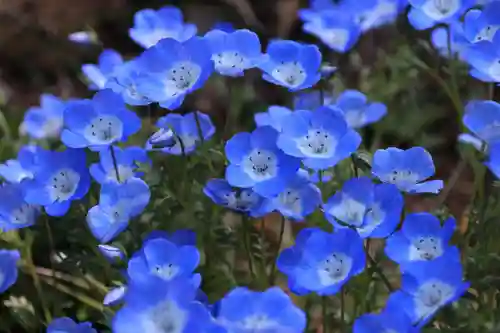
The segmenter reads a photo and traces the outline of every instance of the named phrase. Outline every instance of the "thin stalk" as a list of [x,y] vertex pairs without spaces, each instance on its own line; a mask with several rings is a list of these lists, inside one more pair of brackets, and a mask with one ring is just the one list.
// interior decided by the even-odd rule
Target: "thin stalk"
[[310,296],[308,295],[307,294],[304,307],[304,311],[306,315],[306,327],[304,331],[306,333],[309,331],[309,328],[311,320],[311,316],[310,312],[312,305],[312,300]]
[[329,331],[328,319],[327,314],[328,300],[327,296],[322,296],[321,302],[322,310],[323,329],[323,333],[328,333]]
[[115,153],[114,146],[112,145],[110,145],[110,150],[112,159],[115,172],[117,181],[120,183],[121,183],[121,181],[118,168],[117,161]]
[[281,221],[279,237],[277,246],[276,251],[273,257],[272,265],[270,273],[270,277],[269,281],[271,286],[274,285],[275,278],[276,276],[276,262],[279,255],[283,238],[285,227],[285,217],[281,215]]
[[458,118],[458,122],[461,127],[463,127],[462,123],[463,109],[460,97],[459,89],[456,78],[455,61],[455,55],[452,49],[452,33],[451,28],[448,24],[446,28],[447,30],[447,43],[449,62],[449,66],[451,91],[453,95],[454,103],[457,112]]
[[341,319],[341,324],[340,322],[341,328],[341,332],[344,333],[346,332],[345,327],[345,296],[344,287],[342,287],[340,291],[340,301]]
[[247,215],[242,217],[243,236],[244,246],[247,256],[248,263],[248,267],[252,277],[255,278],[255,273],[253,265],[253,258],[250,247],[249,222]]
[[195,111],[194,114],[194,116],[196,124],[198,136],[200,140],[201,143],[204,143],[204,138],[198,113],[198,111]]
[[368,251],[366,251],[366,255],[371,264],[375,271],[379,276],[387,288],[389,292],[393,292],[394,290],[390,282],[378,265],[378,264],[371,256]]

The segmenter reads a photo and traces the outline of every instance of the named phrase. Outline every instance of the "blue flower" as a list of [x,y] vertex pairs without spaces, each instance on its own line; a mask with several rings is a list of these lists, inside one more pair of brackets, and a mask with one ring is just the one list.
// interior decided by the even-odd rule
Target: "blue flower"
[[272,41],[267,48],[267,58],[259,66],[264,72],[263,79],[277,85],[283,86],[287,88],[291,91],[297,91],[311,87],[319,81],[320,77],[319,71],[322,57],[318,47],[314,45],[305,45],[289,40],[279,40],[277,41]]
[[37,139],[49,139],[58,138],[63,126],[63,113],[66,106],[66,103],[60,99],[50,94],[41,94],[41,106],[28,109],[24,116],[24,119],[21,125],[21,132],[27,133],[31,137]]
[[408,18],[411,25],[418,30],[422,30],[430,28],[438,24],[443,23],[445,24],[450,23],[457,19],[468,9],[474,5],[475,0],[451,0],[447,1],[437,0],[410,0],[411,8],[408,14]]
[[118,304],[122,303],[127,291],[127,287],[123,286],[119,286],[110,290],[105,296],[103,301],[103,305],[108,306],[114,306]]
[[165,282],[152,285],[129,285],[125,300],[125,306],[120,309],[114,317],[112,325],[114,333],[135,333],[139,332],[158,333],[170,332],[183,333],[212,333],[213,325],[208,309],[201,303],[196,301],[197,287],[188,281],[182,279],[178,279],[165,283]]
[[19,229],[33,225],[36,221],[37,217],[39,216],[40,208],[34,205],[31,205],[25,202],[24,198],[25,194],[20,184],[4,184],[0,186],[0,229],[4,232],[11,230]]
[[129,179],[143,175],[135,170],[139,167],[138,163],[146,163],[150,161],[145,150],[139,147],[128,147],[123,149],[113,146],[118,172],[120,182],[117,178],[117,173],[114,164],[111,149],[101,150],[99,154],[101,162],[90,165],[90,173],[97,182],[101,184],[112,182],[116,183],[121,182],[125,182]]
[[362,1],[350,0],[342,2],[342,8],[349,11],[354,14],[359,25],[363,32],[380,27],[384,25],[394,23],[399,15],[405,8],[408,3],[408,0],[366,0]]
[[91,208],[88,213],[86,219],[92,233],[100,242],[105,243],[109,242],[126,228],[131,218],[135,217],[142,213],[149,202],[150,196],[150,190],[146,183],[140,179],[136,178],[131,178],[124,183],[105,183],[101,188],[99,204]]
[[226,156],[230,163],[226,170],[226,178],[229,184],[236,187],[247,188],[252,188],[256,193],[266,197],[271,197],[276,195],[282,191],[286,186],[288,180],[294,176],[300,165],[300,160],[285,154],[277,147],[276,142],[279,133],[271,127],[265,126],[256,128],[252,133],[242,132],[235,135],[226,143],[225,150]]
[[220,30],[229,33],[233,32],[237,29],[235,29],[233,24],[229,22],[221,21],[220,22],[216,22],[212,27],[213,30]]
[[89,190],[90,184],[90,176],[86,164],[86,156],[85,151],[78,149],[68,149],[64,151],[44,151],[40,155],[39,164],[34,175],[34,179],[26,183],[26,194],[25,199],[27,203],[31,204],[44,206],[47,214],[53,216],[63,216],[69,209],[72,200],[77,200],[83,198]]
[[65,317],[61,317],[63,318],[58,318],[53,320],[47,328],[47,333],[97,333],[97,331],[92,328],[92,324],[90,322],[76,323],[72,319]]
[[269,200],[256,193],[251,189],[233,189],[225,179],[210,179],[204,187],[203,191],[214,203],[228,208],[234,210],[246,213],[253,217],[260,217],[264,216],[272,211]]
[[99,90],[104,88],[106,83],[108,79],[114,72],[119,66],[123,64],[123,60],[120,54],[115,51],[110,49],[106,49],[100,54],[97,65],[91,64],[86,64],[82,65],[82,71],[85,76],[90,83],[89,88],[93,90]]
[[161,230],[154,230],[144,239],[144,243],[150,240],[159,238],[168,240],[178,246],[191,245],[196,247],[197,240],[196,234],[193,230],[185,229],[180,229],[172,232],[168,232]]
[[[146,145],[146,150],[159,150],[166,154],[180,155],[189,154],[195,151],[197,145],[201,143],[200,130],[204,141],[209,139],[215,134],[215,128],[211,121],[209,116],[198,111],[194,111],[184,115],[170,113],[166,116],[162,117],[157,121],[156,126],[165,131],[159,132],[156,136],[149,139]],[[173,137],[170,136],[169,130],[173,130]],[[196,117],[199,121],[199,129],[197,124]],[[173,143],[169,140],[173,139]],[[163,145],[167,143],[165,147]],[[158,148],[154,146],[159,146]]]
[[10,250],[0,249],[0,294],[4,292],[16,282],[18,276],[17,263],[21,257],[19,251],[15,250]]
[[[153,283],[160,281],[171,281],[178,278],[187,279],[193,278],[194,271],[198,266],[200,258],[199,252],[195,244],[177,244],[162,236],[151,237],[145,241],[141,250],[134,254],[128,264],[128,275],[132,282],[144,284]],[[195,276],[193,281],[200,279]]]
[[180,42],[170,38],[164,39],[159,42],[154,46],[146,50],[137,60],[144,74],[136,80],[136,89],[138,93],[152,101],[157,102],[163,107],[169,109],[176,109],[182,104],[186,95],[191,92],[202,87],[213,71],[213,64],[209,44],[205,39],[198,37],[194,37],[184,42]]
[[452,57],[457,53],[460,59],[464,60],[463,53],[465,49],[470,45],[469,41],[465,38],[463,28],[459,22],[454,21],[450,23],[448,27],[438,27],[432,31],[431,41],[433,45],[437,50],[442,57],[449,58],[450,54],[448,44],[448,28],[452,30],[451,31],[451,45]]
[[277,332],[298,333],[303,332],[306,326],[306,317],[303,311],[294,305],[291,299],[279,287],[272,287],[262,292],[252,291],[244,287],[238,287],[230,291],[220,302],[218,314],[216,321],[219,325],[227,329],[227,332],[243,333],[246,332]]
[[500,27],[500,17],[498,14],[500,11],[500,3],[494,0],[493,2],[486,4],[482,10],[474,9],[469,10],[464,17],[463,27],[465,36],[471,43],[483,42],[484,41],[492,42]]
[[156,11],[152,9],[144,9],[135,13],[134,20],[134,27],[128,30],[130,37],[138,44],[146,48],[154,46],[161,40],[167,38],[171,38],[181,42],[188,40],[197,33],[197,28],[195,24],[184,23],[184,18],[182,12],[179,8],[172,6],[165,6]]
[[254,117],[255,122],[258,127],[263,126],[270,126],[279,132],[283,131],[282,130],[282,122],[284,118],[292,113],[290,109],[280,106],[274,105],[269,107],[267,112],[260,112],[255,114]]
[[285,217],[294,220],[303,221],[307,215],[311,215],[322,202],[321,192],[318,187],[311,182],[309,178],[309,174],[304,170],[299,170],[296,176],[290,179],[287,183],[285,188],[275,197],[271,199],[271,206]]
[[350,278],[361,273],[365,266],[365,255],[362,240],[356,232],[350,229],[341,229],[331,234],[316,228],[307,228],[300,231],[296,238],[294,246],[281,252],[277,261],[277,266],[279,270],[288,276],[288,283],[291,290],[295,293],[301,295],[312,291],[322,295],[331,295],[337,293]]
[[449,243],[456,227],[455,219],[451,218],[447,219],[442,227],[440,220],[430,213],[414,213],[406,215],[402,228],[387,239],[385,251],[388,257],[402,266],[407,267],[417,261],[426,261],[433,260],[449,252],[458,255],[458,249],[449,245]]
[[410,193],[437,193],[443,188],[443,181],[439,180],[424,181],[435,174],[434,164],[431,156],[423,147],[415,147],[405,150],[391,147],[387,149],[380,149],[376,151],[373,157],[372,173],[383,182],[394,184],[402,191]]
[[382,312],[376,314],[372,313],[363,315],[354,321],[353,333],[388,333],[392,332],[399,333],[419,333],[418,329],[413,327],[411,320],[405,312],[395,305],[387,306]]
[[408,270],[402,275],[402,279],[401,290],[397,291],[390,295],[387,302],[390,306],[394,305],[405,311],[409,316],[413,324],[417,324],[421,327],[426,324],[440,308],[457,300],[469,287],[469,283],[463,281],[462,272],[462,267],[458,258],[453,255],[446,255],[435,260],[418,262],[408,266]]
[[333,96],[334,95],[327,91],[312,90],[314,91],[301,92],[294,95],[294,110],[314,110],[319,108],[324,105],[328,106],[334,104],[335,100]]
[[110,245],[100,244],[99,243],[98,248],[100,252],[109,262],[114,263],[124,259],[125,255],[120,248]]
[[340,111],[329,107],[322,107],[315,111],[298,110],[282,120],[282,132],[279,136],[277,144],[286,154],[300,158],[303,158],[303,162],[306,167],[316,170],[323,170],[334,166],[342,160],[350,156],[359,146],[361,142],[361,138],[357,132],[349,128]]
[[492,145],[500,143],[500,104],[490,100],[475,100],[467,103],[465,110],[465,114],[463,117],[463,123],[473,134],[487,144]]
[[213,30],[208,32],[204,38],[208,41],[211,51],[211,58],[214,63],[215,69],[219,74],[229,76],[242,76],[245,70],[256,67],[263,59],[259,38],[254,32],[244,29],[231,32],[226,32],[219,30]]
[[121,97],[109,89],[105,89],[96,93],[92,100],[82,100],[68,103],[68,106],[64,113],[64,122],[65,128],[61,135],[62,142],[67,146],[73,148],[80,148],[89,147],[94,150],[106,149],[110,145],[117,142],[126,140],[129,136],[139,131],[141,124],[140,118],[133,112],[127,109]]
[[19,183],[26,179],[32,179],[34,176],[33,172],[37,165],[38,164],[39,154],[41,150],[37,146],[31,145],[22,146],[18,153],[16,160],[7,160],[4,164],[0,164],[0,176],[4,178],[7,182],[14,183]]
[[125,102],[130,105],[139,106],[152,104],[151,100],[137,91],[137,83],[140,78],[145,76],[141,68],[136,60],[131,60],[117,67],[112,74],[108,77],[104,88],[112,89],[115,93],[120,94]]
[[342,112],[348,125],[353,128],[361,128],[369,124],[379,121],[387,112],[387,108],[383,103],[373,102],[368,102],[366,95],[356,90],[346,90],[339,95],[336,101],[336,105]]
[[345,182],[341,191],[336,192],[334,196],[330,198],[324,206],[325,215],[330,223],[331,223],[337,228],[343,228],[348,227],[356,229],[362,238],[372,237],[377,238],[381,238],[386,237],[394,231],[399,223],[404,202],[402,196],[396,187],[391,184],[375,184],[367,177],[349,179]]
[[317,17],[313,19],[309,18],[303,26],[304,31],[317,37],[326,45],[331,49],[337,52],[342,53],[349,51],[359,39],[361,32],[360,28],[354,16],[345,11],[339,10],[330,10],[318,12]]
[[463,52],[464,58],[472,67],[469,74],[475,78],[484,82],[500,82],[500,34],[496,34],[492,42],[484,41],[476,43],[471,46]]
[[487,160],[485,164],[497,178],[500,178],[500,144],[495,144],[491,146],[490,146],[488,151],[489,155]]

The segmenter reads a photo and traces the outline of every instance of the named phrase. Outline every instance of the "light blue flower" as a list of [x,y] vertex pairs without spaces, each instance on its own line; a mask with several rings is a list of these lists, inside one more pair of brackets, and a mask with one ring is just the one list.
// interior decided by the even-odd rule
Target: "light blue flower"
[[342,1],[342,8],[351,12],[355,17],[362,31],[365,32],[372,29],[378,28],[385,25],[394,23],[400,13],[404,10],[408,3],[408,0],[366,0],[360,1],[352,0]]
[[490,170],[497,178],[500,178],[500,144],[495,144],[491,146],[490,145],[488,153],[490,153],[489,154],[485,164]]
[[[139,166],[138,163],[145,163],[150,162],[146,151],[142,148],[134,146],[122,149],[113,145],[114,154],[116,159],[116,165],[117,169],[115,169],[113,158],[113,155],[110,149],[101,150],[99,154],[100,159],[99,163],[92,164],[90,167],[90,173],[92,176],[98,183],[103,184],[108,182],[112,182],[116,183],[121,182],[125,182],[130,178],[142,176],[142,173],[136,171]],[[118,170],[119,182],[117,178],[117,172]]]
[[492,145],[500,143],[500,104],[494,101],[488,100],[473,100],[468,103],[465,108],[465,114],[463,117],[463,123],[474,135],[486,144]]
[[288,155],[303,159],[303,162],[306,167],[316,170],[323,170],[334,166],[342,160],[350,156],[359,146],[361,142],[361,138],[357,132],[349,128],[340,111],[330,107],[321,107],[315,111],[297,110],[282,120],[282,130],[277,142],[278,147],[284,151]]
[[82,65],[82,71],[85,76],[90,83],[89,88],[93,90],[99,90],[104,88],[108,79],[114,72],[119,66],[123,64],[123,60],[120,54],[115,51],[110,49],[106,49],[100,54],[97,65],[93,64],[86,64]]
[[40,207],[26,203],[24,199],[25,194],[20,184],[5,184],[0,187],[0,230],[5,232],[30,226],[34,224],[40,213]]
[[59,138],[59,136],[63,126],[63,113],[66,106],[66,103],[60,99],[50,94],[42,94],[40,100],[40,107],[32,107],[28,109],[24,116],[24,119],[20,127],[22,132],[26,133],[31,137],[37,139],[50,139]]
[[375,102],[369,102],[366,95],[356,90],[346,90],[339,95],[336,101],[336,106],[341,110],[348,125],[353,128],[357,129],[378,121],[387,114],[387,108],[383,103]]
[[374,314],[376,313],[365,314],[355,320],[353,327],[353,333],[389,333],[393,332],[398,333],[419,333],[418,329],[412,326],[411,320],[407,314],[395,304],[393,304],[384,308],[380,313]]
[[469,73],[470,75],[479,80],[485,82],[491,82],[500,83],[500,34],[496,34],[492,42],[484,41],[473,44],[463,52],[464,58],[471,66],[472,68]]
[[447,24],[459,18],[467,10],[474,5],[475,0],[409,0],[411,8],[408,14],[408,18],[411,25],[418,30],[422,30],[430,28],[438,24],[443,23]]
[[424,181],[435,174],[435,169],[432,157],[423,147],[415,147],[405,150],[392,147],[385,149],[380,149],[376,151],[373,157],[372,174],[385,183],[390,183],[395,185],[402,191],[410,193],[438,193],[443,187],[443,180],[436,180]]
[[0,294],[4,292],[9,288],[16,282],[18,275],[17,263],[21,257],[20,253],[16,250],[12,250],[0,249]]
[[184,18],[182,12],[179,8],[172,6],[165,6],[156,11],[152,9],[143,9],[135,13],[134,20],[134,27],[128,30],[130,37],[138,44],[146,48],[154,46],[161,40],[167,38],[172,38],[182,43],[197,34],[197,29],[194,24],[184,23]]
[[92,328],[92,324],[90,322],[76,323],[72,319],[65,317],[57,318],[53,320],[47,328],[47,333],[97,333],[97,331]]
[[452,56],[458,55],[460,59],[464,60],[463,53],[470,45],[469,41],[465,38],[463,28],[458,21],[454,21],[449,24],[448,28],[444,27],[438,27],[432,31],[431,40],[432,43],[442,57],[449,58],[450,56],[449,47],[448,30],[451,29],[451,46]]
[[291,109],[281,106],[274,105],[269,107],[267,112],[259,112],[254,115],[254,119],[257,126],[270,126],[279,132],[283,131],[282,130],[282,122],[284,118],[292,113]]
[[32,145],[28,145],[26,146],[22,146],[17,155],[17,159],[7,160],[4,164],[0,164],[0,176],[4,178],[7,182],[14,183],[19,183],[26,179],[32,179],[34,176],[34,171],[38,164],[39,154],[43,153],[41,149],[36,146]]
[[109,75],[103,88],[108,88],[121,95],[126,104],[137,106],[146,105],[150,105],[153,101],[137,91],[137,81],[146,75],[142,72],[142,68],[138,64],[135,59],[122,64],[122,65],[116,67],[112,74]]
[[500,12],[500,2],[496,1],[492,1],[484,6],[482,10],[474,9],[469,10],[464,17],[463,27],[465,36],[469,42],[473,43],[484,42],[482,41],[492,42],[500,27],[500,16],[498,15]]

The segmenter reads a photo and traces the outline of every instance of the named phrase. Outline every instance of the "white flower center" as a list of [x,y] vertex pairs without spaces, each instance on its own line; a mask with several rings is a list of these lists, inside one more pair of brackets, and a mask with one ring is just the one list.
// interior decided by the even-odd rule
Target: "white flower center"
[[80,174],[69,168],[64,168],[53,174],[50,178],[47,185],[51,199],[55,202],[65,201],[71,198],[74,194],[78,186],[80,179]]
[[143,315],[142,322],[143,332],[152,333],[183,333],[187,319],[187,313],[174,302],[169,300],[157,305]]
[[366,117],[363,109],[354,109],[352,110],[348,110],[344,113],[344,117],[348,125],[352,128],[358,128],[363,126],[365,122]]
[[217,70],[222,71],[230,71],[236,69],[243,69],[247,67],[248,61],[241,53],[233,51],[228,51],[219,53],[212,55],[212,59],[214,63]]
[[90,124],[85,127],[84,132],[84,137],[92,144],[108,144],[114,142],[122,137],[123,129],[123,124],[121,120],[115,116],[107,115],[103,115],[93,119]]
[[[134,171],[130,166],[121,165],[117,165],[118,172],[119,176],[121,182],[123,182],[135,176]],[[116,171],[114,167],[113,167],[107,171],[106,180],[118,183],[118,180],[116,175]]]
[[420,237],[412,240],[412,246],[410,247],[409,260],[432,260],[442,255],[444,251],[442,241],[440,238],[434,237]]
[[482,41],[492,41],[496,33],[500,28],[500,25],[488,25],[480,30],[474,38],[473,42],[476,43]]
[[63,121],[62,117],[51,117],[46,119],[45,123],[43,124],[42,133],[43,131],[45,137],[49,137],[53,138],[58,137],[62,129],[63,125]]
[[255,314],[253,315],[248,317],[243,320],[241,324],[243,330],[244,329],[248,330],[252,330],[253,333],[255,330],[276,329],[280,327],[278,323],[273,320],[269,319],[267,315],[263,314]]
[[283,62],[275,67],[271,74],[272,77],[278,81],[291,87],[297,87],[301,85],[305,80],[307,76],[304,69],[302,65],[296,61],[294,62],[286,62],[288,63]]
[[346,195],[343,195],[342,200],[340,204],[332,207],[328,212],[337,219],[347,224],[352,225],[356,227],[360,227],[363,223],[367,212],[367,208],[365,204],[358,201]]
[[269,151],[256,149],[257,150],[252,151],[243,162],[243,169],[253,180],[260,181],[264,181],[272,178],[276,175],[278,166],[277,161],[275,154]]
[[329,133],[322,129],[310,129],[307,135],[301,138],[297,139],[298,148],[302,153],[308,157],[323,158],[328,158],[334,155],[335,150],[337,143],[334,137]]
[[424,13],[431,18],[437,21],[442,20],[454,15],[460,7],[460,0],[429,0],[420,8]]
[[419,177],[418,174],[411,172],[413,171],[407,170],[394,170],[386,177],[388,177],[387,181],[390,183],[397,185],[398,187],[405,188],[408,186],[412,185],[417,183]]
[[416,311],[419,318],[422,318],[436,311],[440,307],[446,303],[453,295],[455,291],[455,287],[438,280],[433,280],[427,282],[419,287],[419,288],[415,295]]
[[352,259],[343,253],[333,253],[318,265],[317,271],[321,284],[325,286],[329,286],[340,282],[344,280],[348,275],[351,269],[352,265]]
[[497,82],[500,82],[500,58],[497,58],[489,68],[488,70],[488,74]]
[[11,223],[15,225],[18,224],[25,224],[30,223],[34,220],[37,209],[35,206],[28,204],[24,203],[19,207],[15,209],[11,212],[11,220],[10,218]]
[[179,267],[170,263],[160,266],[161,265],[156,265],[152,270],[152,274],[166,281],[168,281],[172,279],[177,275],[179,271]]
[[128,220],[130,217],[130,207],[134,204],[129,200],[123,199],[118,201],[115,205],[108,208],[107,210],[107,214],[110,218],[110,222],[114,224],[117,223],[121,223]]
[[187,92],[197,81],[201,73],[201,68],[196,64],[192,62],[187,61],[175,63],[172,67],[168,72],[165,78],[165,84],[166,94],[173,98],[183,94]]
[[279,194],[278,199],[280,203],[283,210],[290,212],[293,214],[300,214],[302,211],[302,202],[300,192],[295,189],[289,188]]
[[368,234],[370,233],[377,227],[382,223],[385,218],[386,213],[382,210],[379,204],[373,204],[366,212],[364,221],[365,223],[366,224],[359,228],[359,232],[363,234]]
[[323,42],[329,46],[333,48],[343,48],[346,44],[349,38],[349,31],[344,29],[324,29],[321,34],[320,37]]

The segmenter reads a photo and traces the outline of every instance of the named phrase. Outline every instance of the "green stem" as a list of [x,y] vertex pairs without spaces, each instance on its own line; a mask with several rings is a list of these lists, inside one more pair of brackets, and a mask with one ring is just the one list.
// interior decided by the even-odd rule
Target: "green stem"
[[328,319],[327,312],[328,314],[327,308],[328,304],[328,300],[327,296],[322,296],[321,301],[322,310],[323,328],[323,333],[328,333],[329,331]]
[[306,299],[304,307],[304,311],[306,315],[306,327],[304,331],[306,333],[309,331],[309,328],[311,320],[311,316],[310,312],[312,305],[312,300],[310,296],[311,295],[305,295]]
[[121,183],[121,181],[118,168],[117,161],[115,153],[114,146],[112,145],[110,145],[110,150],[112,159],[115,172],[118,183]]
[[379,276],[387,288],[389,292],[393,292],[394,290],[390,282],[378,265],[378,263],[373,259],[368,251],[366,251],[366,255],[371,265]]
[[255,278],[255,273],[253,265],[253,258],[250,247],[250,239],[249,230],[250,232],[249,220],[247,216],[242,216],[242,223],[244,247],[247,254],[248,266],[249,270],[251,274],[252,278]]
[[342,287],[340,291],[340,301],[341,319],[341,332],[344,333],[346,332],[345,327],[345,302],[344,287]]
[[279,237],[278,242],[276,249],[276,251],[273,257],[272,265],[270,273],[270,277],[269,281],[271,286],[274,285],[276,274],[276,262],[279,255],[283,238],[285,227],[285,217],[281,215],[281,220]]

